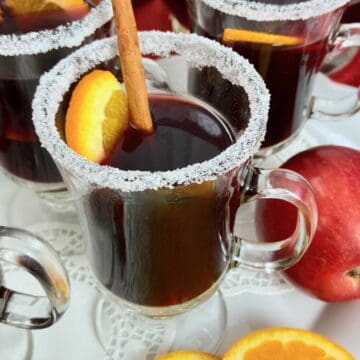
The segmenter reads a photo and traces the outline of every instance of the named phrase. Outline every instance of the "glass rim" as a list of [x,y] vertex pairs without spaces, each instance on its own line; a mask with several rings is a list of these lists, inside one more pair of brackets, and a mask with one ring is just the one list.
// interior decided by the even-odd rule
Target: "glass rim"
[[284,5],[262,3],[261,0],[254,2],[246,0],[199,0],[201,1],[210,7],[226,14],[240,17],[255,21],[276,21],[299,20],[305,20],[326,14],[338,9],[352,1],[350,0],[310,0],[294,4],[282,4]]
[[45,53],[51,50],[65,47],[70,48],[80,46],[86,37],[90,36],[99,28],[109,21],[110,21],[113,15],[112,9],[111,0],[102,0],[98,5],[90,9],[90,12],[80,19],[65,25],[60,25],[53,29],[48,29],[37,31],[28,32],[20,35],[10,34],[0,35],[0,56],[9,56],[32,55]]
[[265,135],[269,106],[270,96],[263,80],[250,63],[231,49],[221,45],[214,41],[192,34],[179,34],[155,31],[139,32],[139,39],[142,55],[157,55],[163,58],[169,58],[175,54],[182,55],[191,66],[201,67],[206,66],[213,66],[221,73],[224,78],[236,85],[243,87],[248,96],[250,111],[251,115],[246,128],[238,138],[236,142],[216,156],[206,161],[194,164],[176,170],[154,172],[148,171],[123,170],[90,162],[69,148],[61,138],[55,124],[55,117],[64,95],[75,81],[95,66],[118,55],[116,37],[109,38],[96,41],[77,50],[66,58],[62,60],[51,70],[41,77],[33,101],[33,120],[36,132],[42,144],[58,164],[73,175],[96,185],[126,192],[152,190],[208,181],[237,168],[246,162],[258,150]]

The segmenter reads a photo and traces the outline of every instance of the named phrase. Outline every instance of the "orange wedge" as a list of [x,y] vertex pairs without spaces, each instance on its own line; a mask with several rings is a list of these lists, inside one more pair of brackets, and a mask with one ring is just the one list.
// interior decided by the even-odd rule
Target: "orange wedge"
[[109,155],[121,136],[127,128],[129,124],[129,114],[127,97],[125,92],[116,78],[110,71],[94,70],[83,77],[78,83],[73,91],[66,117],[65,130],[65,136],[68,146],[76,152],[91,161],[100,163]]
[[14,11],[18,15],[25,15],[35,13],[39,13],[44,11],[63,10],[71,10],[75,8],[88,8],[88,6],[84,0],[6,0],[6,5]]
[[263,44],[278,45],[288,45],[286,46],[302,44],[303,40],[302,38],[294,36],[280,35],[254,31],[238,29],[230,28],[225,28],[223,35],[223,43],[236,42],[246,42]]
[[269,328],[253,332],[243,338],[232,346],[224,355],[223,360],[316,360],[355,360],[355,358],[341,347],[325,337],[310,331],[287,328]]
[[214,355],[206,353],[195,351],[176,351],[178,352],[173,352],[166,354],[160,355],[156,357],[156,360],[220,360],[220,358]]

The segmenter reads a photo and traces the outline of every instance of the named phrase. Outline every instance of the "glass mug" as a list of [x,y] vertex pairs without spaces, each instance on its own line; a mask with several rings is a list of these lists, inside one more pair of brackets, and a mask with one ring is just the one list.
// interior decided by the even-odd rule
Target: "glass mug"
[[[218,41],[232,48],[251,62],[262,76],[271,94],[269,119],[264,143],[258,155],[265,157],[289,143],[312,112],[339,115],[344,112],[351,113],[359,109],[359,94],[341,99],[336,103],[328,99],[317,101],[311,95],[315,75],[319,70],[325,56],[330,49],[360,46],[360,24],[345,24],[339,27],[339,22],[349,0],[320,1],[316,0],[304,1],[279,2],[271,0],[262,0],[257,2],[249,0],[188,0],[189,10],[192,21],[192,28],[197,33]],[[223,85],[219,83],[214,83],[211,73],[203,73],[201,77],[209,79],[208,83],[204,83],[204,88],[196,89],[205,99],[213,94],[215,87]],[[230,115],[235,117],[240,110],[234,104]],[[192,80],[197,88],[198,76]]]
[[13,180],[16,184],[34,191],[52,207],[56,210],[67,210],[68,205],[72,202],[67,193],[59,172],[49,154],[41,146],[34,129],[31,116],[32,112],[31,105],[32,99],[41,74],[47,71],[57,62],[82,44],[111,35],[112,12],[110,0],[105,0],[94,2],[90,0],[82,5],[67,9],[53,10],[48,10],[46,14],[14,14],[8,6],[0,0],[0,9],[3,17],[0,23],[0,169]]
[[[105,39],[84,47],[60,62],[52,70],[42,77],[33,102],[35,128],[42,143],[56,161],[68,187],[77,197],[78,210],[86,241],[87,253],[92,271],[106,294],[118,302],[124,303],[136,312],[153,318],[174,316],[187,312],[208,299],[216,292],[230,267],[241,266],[268,271],[284,269],[299,260],[311,241],[317,221],[317,211],[314,196],[308,183],[298,174],[285,170],[264,170],[252,167],[251,158],[258,149],[265,133],[269,98],[268,92],[261,78],[249,63],[231,50],[199,36],[156,32],[139,32],[149,93],[160,94],[169,93],[194,99],[187,85],[187,79],[193,70],[211,68],[230,86],[242,93],[244,110],[239,119],[225,119],[234,135],[234,144],[210,160],[171,171],[126,171],[89,162],[68,148],[62,137],[62,125],[56,119],[59,107],[74,82],[92,68],[100,67],[117,56],[116,38]],[[299,211],[297,228],[291,237],[271,244],[259,243],[238,238],[232,233],[236,209],[240,204],[261,198],[279,198],[294,204]],[[213,325],[222,329],[207,329],[222,336],[225,322],[223,318]],[[215,343],[208,341],[200,346],[203,350],[212,350]],[[177,335],[190,336],[188,331],[177,331]],[[193,332],[199,329],[193,320]]]
[[14,291],[4,286],[2,272],[0,266],[0,323],[26,329],[42,329],[50,326],[60,319],[68,307],[70,292],[70,286],[66,271],[58,255],[46,242],[29,232],[19,229],[0,226],[0,260],[6,263],[14,265],[32,275],[38,281],[45,292],[47,296],[34,296]]

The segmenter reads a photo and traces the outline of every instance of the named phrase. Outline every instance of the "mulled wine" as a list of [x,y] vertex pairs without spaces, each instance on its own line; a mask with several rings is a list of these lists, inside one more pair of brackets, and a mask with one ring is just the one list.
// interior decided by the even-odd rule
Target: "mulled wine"
[[[307,27],[307,23],[299,21],[292,24],[291,33],[287,39],[291,38],[294,44],[281,44],[281,35],[279,43],[272,43],[268,40],[272,35],[271,33],[277,34],[275,29],[271,29],[270,34],[262,30],[260,35],[269,38],[258,40],[249,38],[245,41],[228,40],[224,38],[224,30],[228,28],[237,29],[247,29],[245,20],[232,15],[228,15],[199,2],[195,1],[197,5],[193,5],[193,30],[199,34],[218,41],[232,48],[251,62],[262,76],[271,94],[270,110],[266,136],[262,146],[267,147],[282,143],[297,131],[303,123],[306,117],[305,113],[309,102],[314,76],[318,71],[327,51],[328,35],[321,36],[320,30],[328,27],[327,19],[322,27],[317,23],[313,28]],[[316,27],[320,28],[318,36],[310,36],[308,32],[313,31]],[[250,28],[250,32],[256,33],[257,29]],[[280,1],[275,3],[284,4]]]
[[[235,194],[235,186],[231,186],[231,177],[225,175],[215,180],[196,184],[176,186],[174,189],[166,188],[128,193],[104,188],[94,190],[82,199],[86,220],[86,231],[91,239],[88,251],[93,270],[100,282],[114,294],[131,303],[148,306],[167,306],[180,304],[191,300],[201,295],[217,283],[225,272],[230,257],[229,244],[230,240],[229,229],[232,225],[234,214],[228,217]],[[163,94],[149,96],[150,107],[155,129],[152,135],[144,135],[130,128],[121,139],[111,155],[107,158],[104,164],[124,170],[137,170],[162,171],[171,170],[207,160],[217,155],[235,141],[229,126],[207,105],[192,98]]]
[[312,84],[313,76],[318,70],[326,54],[328,41],[327,38],[308,44],[302,44],[295,46],[277,46],[252,43],[232,42],[225,43],[230,46],[237,52],[245,57],[252,63],[263,78],[269,90],[271,95],[269,117],[266,136],[262,146],[266,147],[278,144],[287,139],[300,128],[305,119],[304,112],[308,105]]
[[359,22],[360,20],[360,1],[358,0],[353,0],[350,4],[345,11],[341,20],[342,23],[348,23]]
[[[41,147],[33,127],[31,104],[40,76],[51,68],[61,59],[65,57],[75,49],[73,48],[55,48],[50,51],[32,55],[0,56],[0,165],[10,174],[22,179],[43,183],[51,183],[62,182],[61,177],[52,159],[45,149]],[[29,2],[25,3],[18,1],[25,13],[9,6],[7,0],[0,0],[0,36],[11,34],[24,34],[28,32],[35,32],[46,29],[52,29],[60,25],[64,25],[84,17],[90,10],[93,3],[89,1],[80,6],[75,6],[68,9],[63,9],[55,5],[49,7],[38,12],[34,11],[26,13],[25,9]],[[111,24],[107,23],[92,35],[85,39],[84,43],[110,35]]]

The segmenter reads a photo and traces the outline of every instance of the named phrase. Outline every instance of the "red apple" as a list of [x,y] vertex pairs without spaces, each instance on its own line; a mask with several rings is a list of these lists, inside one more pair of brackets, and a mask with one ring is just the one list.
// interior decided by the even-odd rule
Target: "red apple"
[[[138,29],[141,30],[151,30],[174,31],[174,23],[184,27],[184,29],[190,27],[190,23],[187,11],[186,2],[185,0],[133,0],[136,20]],[[175,18],[178,22],[174,22]]]
[[[313,148],[296,155],[285,163],[282,168],[291,169],[301,174],[309,181],[313,188],[317,202],[319,215],[318,224],[314,238],[307,251],[297,264],[286,270],[287,277],[296,285],[320,299],[331,302],[337,302],[360,298],[360,151],[340,146],[329,145]],[[295,208],[283,202],[267,200],[259,202],[257,209],[257,228],[260,238],[264,241],[271,241],[288,236],[294,228],[294,223],[296,216]]]

